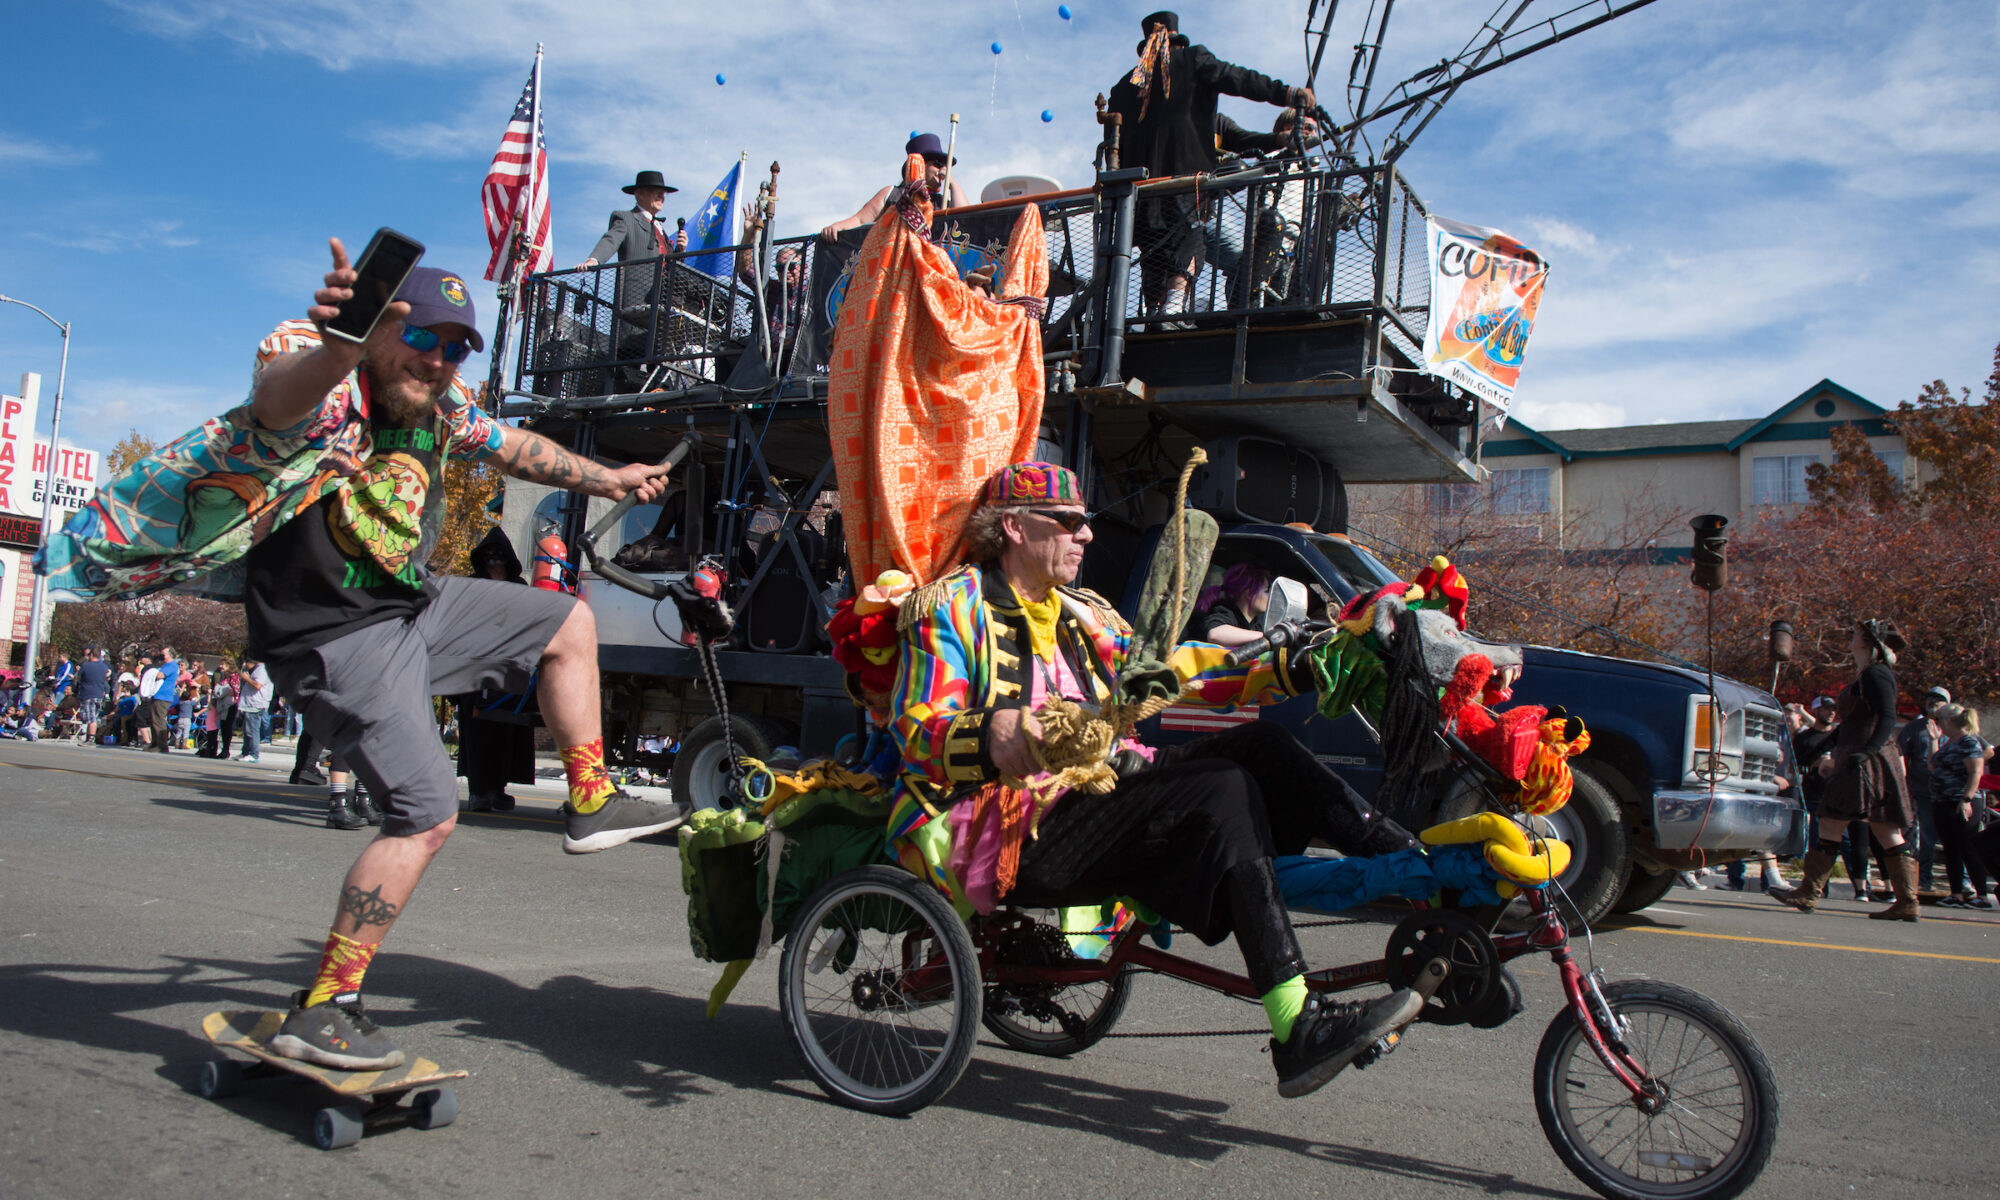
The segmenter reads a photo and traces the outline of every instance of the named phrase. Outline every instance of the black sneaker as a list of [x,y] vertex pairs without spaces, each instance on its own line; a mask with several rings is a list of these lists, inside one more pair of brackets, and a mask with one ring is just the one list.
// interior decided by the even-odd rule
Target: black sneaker
[[290,775],[289,782],[294,785],[311,786],[319,787],[324,786],[328,783],[326,776],[313,767],[302,770],[296,770]]
[[1316,993],[1309,995],[1305,1007],[1293,1025],[1290,1038],[1282,1044],[1274,1039],[1269,1043],[1281,1097],[1294,1098],[1309,1094],[1331,1080],[1346,1065],[1386,1035],[1410,1024],[1422,1010],[1424,1000],[1410,989],[1401,989],[1387,996],[1365,1002],[1341,1003],[1326,1000]]
[[393,1045],[364,1013],[358,992],[339,995],[321,1004],[303,1008],[306,991],[298,991],[293,998],[293,1007],[270,1044],[271,1051],[284,1057],[349,1071],[383,1070],[404,1064],[405,1053]]
[[352,831],[366,827],[368,823],[362,813],[355,808],[346,794],[336,794],[329,799],[328,810],[325,825],[330,828]]
[[650,802],[616,790],[594,813],[582,814],[566,803],[564,807],[566,826],[563,848],[566,853],[577,854],[597,852],[638,838],[673,829],[685,820],[689,810],[687,804]]

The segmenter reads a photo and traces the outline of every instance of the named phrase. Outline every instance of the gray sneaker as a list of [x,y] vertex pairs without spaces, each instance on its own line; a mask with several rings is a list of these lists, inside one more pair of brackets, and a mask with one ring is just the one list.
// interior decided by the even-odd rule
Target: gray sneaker
[[593,853],[642,837],[670,830],[680,825],[690,812],[686,803],[659,803],[640,799],[617,790],[596,812],[581,814],[568,805],[564,806],[566,827],[563,850],[571,854]]
[[326,1002],[303,1008],[306,991],[294,993],[293,1008],[270,1043],[272,1051],[281,1056],[349,1071],[383,1070],[404,1064],[405,1053],[390,1042],[364,1013],[358,992],[338,995]]

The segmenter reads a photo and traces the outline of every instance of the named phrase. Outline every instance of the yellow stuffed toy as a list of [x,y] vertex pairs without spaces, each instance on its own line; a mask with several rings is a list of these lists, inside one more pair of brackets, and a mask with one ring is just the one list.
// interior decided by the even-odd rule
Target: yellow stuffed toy
[[1523,888],[1543,888],[1569,865],[1571,849],[1558,839],[1538,838],[1532,842],[1520,825],[1503,815],[1488,812],[1428,827],[1419,836],[1428,845],[1485,843],[1483,854],[1488,865],[1502,877],[1495,890],[1509,899]]

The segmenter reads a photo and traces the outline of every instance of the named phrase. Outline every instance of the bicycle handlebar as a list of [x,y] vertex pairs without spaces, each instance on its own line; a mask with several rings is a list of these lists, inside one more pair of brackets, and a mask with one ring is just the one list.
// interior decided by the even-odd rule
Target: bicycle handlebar
[[[642,577],[611,562],[601,560],[597,550],[597,540],[613,529],[638,504],[638,494],[635,489],[617,502],[609,512],[579,538],[577,549],[597,574],[616,585],[654,601],[664,599],[668,594],[665,584]],[[679,464],[693,448],[701,444],[702,438],[698,432],[689,432],[663,459],[661,465],[670,468]]]
[[1332,628],[1328,622],[1313,621],[1300,623],[1282,622],[1251,642],[1242,644],[1227,652],[1226,661],[1230,666],[1239,666],[1263,655],[1299,643]]

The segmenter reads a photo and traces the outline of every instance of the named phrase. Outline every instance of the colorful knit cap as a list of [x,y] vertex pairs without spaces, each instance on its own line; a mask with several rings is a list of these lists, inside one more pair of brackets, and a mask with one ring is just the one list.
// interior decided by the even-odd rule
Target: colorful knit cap
[[984,503],[1000,505],[1049,504],[1082,504],[1080,484],[1074,472],[1055,464],[1031,461],[1012,464],[993,476],[985,488]]

